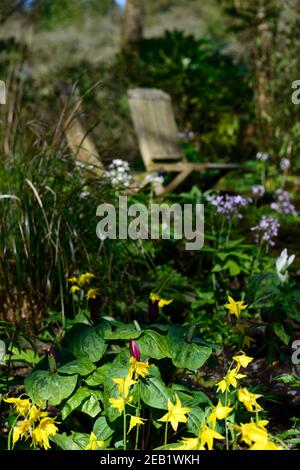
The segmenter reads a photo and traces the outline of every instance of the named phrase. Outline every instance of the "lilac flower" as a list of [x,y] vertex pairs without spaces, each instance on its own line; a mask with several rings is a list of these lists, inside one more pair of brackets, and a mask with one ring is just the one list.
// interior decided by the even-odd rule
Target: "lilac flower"
[[251,228],[251,231],[255,232],[255,242],[260,243],[264,241],[270,246],[274,246],[275,244],[274,240],[278,235],[278,231],[280,227],[280,224],[277,218],[270,216],[262,216],[262,217],[258,225]]
[[265,187],[262,185],[255,185],[253,186],[252,187],[252,191],[253,195],[260,197],[264,196],[265,192]]
[[282,158],[284,159],[281,159],[280,164],[280,169],[283,171],[288,170],[290,166],[290,160],[286,158]]
[[284,214],[289,215],[297,216],[297,212],[294,205],[291,202],[291,196],[289,192],[285,191],[282,189],[278,189],[275,193],[275,202],[271,203],[270,207],[273,210]]
[[269,154],[265,152],[259,152],[256,154],[256,158],[261,161],[263,162],[267,162],[269,159]]
[[239,212],[240,209],[246,206],[252,202],[252,198],[246,198],[239,195],[232,195],[226,194],[224,195],[211,195],[206,197],[206,200],[212,204],[216,209],[217,213],[224,215],[228,218],[233,215],[236,215],[239,219],[243,217]]

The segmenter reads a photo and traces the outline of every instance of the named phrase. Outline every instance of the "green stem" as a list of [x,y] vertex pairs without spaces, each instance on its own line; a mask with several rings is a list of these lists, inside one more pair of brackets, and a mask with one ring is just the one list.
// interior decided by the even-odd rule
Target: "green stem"
[[[136,416],[140,417],[140,404],[141,400],[140,385],[140,381],[138,384],[138,403],[136,412]],[[139,436],[139,432],[140,426],[138,425],[136,429],[135,447],[135,450],[139,449],[138,448]]]
[[165,432],[164,443],[165,447],[167,445],[168,429],[168,421],[167,419],[165,426]]
[[11,427],[11,428],[8,435],[8,450],[12,450],[11,445],[11,436],[14,428],[18,420],[20,415],[18,415],[14,421],[12,426]]
[[125,408],[124,406],[123,417],[123,449],[126,450],[126,413]]

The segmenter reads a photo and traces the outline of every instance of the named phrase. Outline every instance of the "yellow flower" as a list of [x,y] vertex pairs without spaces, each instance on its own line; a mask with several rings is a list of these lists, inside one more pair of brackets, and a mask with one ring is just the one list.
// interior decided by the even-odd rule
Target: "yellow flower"
[[282,450],[282,448],[271,441],[269,440],[267,440],[267,441],[263,443],[259,443],[257,442],[250,447],[249,450]]
[[239,426],[235,426],[233,427],[241,432],[242,440],[244,442],[250,447],[253,443],[257,443],[263,445],[267,443],[268,439],[268,433],[265,427],[269,421],[264,420],[260,420],[257,424],[252,421],[249,423],[242,424]]
[[143,425],[146,420],[142,418],[135,416],[131,416],[130,421],[130,423],[128,433],[136,426]]
[[199,442],[198,438],[183,438],[180,442],[181,445],[173,448],[170,448],[170,450],[205,450],[204,446],[201,446],[200,442]]
[[13,429],[13,435],[12,437],[13,447],[17,441],[22,437],[24,437],[26,441],[31,435],[31,426],[32,424],[29,419],[26,419],[22,421],[19,421]]
[[238,392],[238,398],[240,402],[244,404],[244,405],[249,412],[256,412],[262,410],[262,408],[256,401],[258,398],[262,396],[262,395],[255,394],[248,391],[247,388],[240,388]]
[[207,421],[212,423],[213,429],[215,429],[217,419],[220,420],[222,420],[226,418],[231,412],[233,408],[228,406],[223,406],[220,400],[219,400],[217,405],[213,410],[207,420]]
[[228,303],[223,306],[229,310],[230,314],[235,315],[239,320],[240,315],[242,310],[246,309],[248,305],[246,305],[245,306],[244,301],[235,301],[232,297],[228,296]]
[[134,376],[139,377],[140,375],[143,379],[144,378],[149,374],[149,370],[150,366],[147,362],[143,362],[137,361],[134,357],[130,357],[130,363],[129,374],[132,376],[136,375]]
[[129,393],[129,389],[131,386],[132,385],[138,383],[132,379],[130,374],[128,374],[125,379],[120,378],[116,378],[112,379],[117,385],[118,383],[118,392],[125,398],[127,398]]
[[76,292],[81,290],[79,286],[75,285],[73,285],[70,290],[70,291],[72,294],[76,293]]
[[57,426],[55,426],[56,420],[55,422],[55,418],[47,417],[43,418],[42,418],[38,425],[36,427],[32,432],[32,440],[34,444],[44,448],[46,450],[50,448],[49,440],[49,436],[54,435],[55,435],[58,430]]
[[95,450],[103,448],[105,444],[104,441],[100,440],[97,440],[97,438],[93,431],[92,431],[89,440],[89,442],[85,448],[85,450]]
[[221,440],[225,438],[220,434],[206,425],[202,431],[200,437],[200,444],[203,448],[206,444],[209,451],[213,449],[213,439],[217,439]]
[[216,384],[218,386],[217,391],[221,391],[223,394],[225,391],[229,391],[231,385],[234,388],[238,387],[237,386],[237,380],[246,377],[244,374],[238,374],[237,368],[233,368],[235,369],[230,370],[222,380]]
[[120,396],[116,398],[109,398],[109,402],[113,408],[116,408],[121,413],[124,411],[126,402],[127,403],[129,403],[132,401],[132,397],[129,397],[126,399]]
[[251,342],[254,342],[255,340],[249,336],[245,335],[243,339],[243,340],[242,346],[244,347],[248,347],[248,349],[251,345]]
[[162,308],[166,305],[168,305],[173,302],[173,299],[169,300],[164,299],[159,296],[158,294],[152,293],[150,295],[150,300],[153,302],[157,302],[158,300],[158,305],[161,309]]
[[91,299],[96,299],[96,298],[99,293],[99,289],[95,288],[92,288],[88,290],[86,297],[88,300]]
[[159,419],[159,421],[166,422],[170,422],[174,431],[177,431],[178,425],[179,422],[186,423],[187,419],[186,414],[190,412],[190,408],[184,407],[183,408],[180,400],[177,394],[176,395],[176,401],[175,406],[168,398],[168,413],[166,413],[163,417]]
[[78,278],[74,276],[72,277],[67,279],[67,283],[68,282],[75,284],[78,283]]
[[95,275],[91,273],[87,272],[79,276],[78,281],[79,286],[82,286],[88,283],[94,278],[95,278]]
[[31,403],[29,399],[13,398],[7,398],[3,401],[13,405],[18,414],[25,416],[29,410],[31,406]]
[[253,358],[248,356],[243,353],[244,354],[233,356],[233,360],[237,363],[237,367],[236,368],[238,372],[241,367],[246,368],[253,360]]
[[33,425],[37,420],[48,416],[48,412],[44,411],[41,410],[41,404],[39,408],[34,405],[32,405],[29,411],[28,419]]

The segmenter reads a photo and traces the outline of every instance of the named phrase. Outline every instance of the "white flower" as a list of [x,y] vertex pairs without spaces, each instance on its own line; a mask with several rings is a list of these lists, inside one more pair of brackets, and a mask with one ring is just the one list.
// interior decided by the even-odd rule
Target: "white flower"
[[295,255],[288,256],[288,253],[286,248],[285,248],[277,259],[276,262],[276,268],[277,274],[282,284],[285,283],[288,278],[288,268],[293,262],[295,258]]
[[5,359],[6,353],[6,348],[5,344],[1,339],[0,341],[0,365],[6,365]]
[[280,164],[280,169],[283,171],[287,170],[288,168],[289,170],[290,164],[290,160],[286,158],[282,158],[284,159],[281,159]]
[[110,180],[112,186],[121,186],[128,187],[130,184],[132,179],[132,175],[130,174],[130,170],[129,163],[120,159],[116,159],[112,161],[112,162],[109,166],[107,172],[106,170],[106,175]]
[[147,182],[155,185],[156,184],[163,184],[164,180],[164,177],[162,176],[149,174],[146,176],[146,180]]
[[259,152],[256,154],[256,158],[261,161],[263,162],[267,162],[269,159],[269,154],[265,152]]

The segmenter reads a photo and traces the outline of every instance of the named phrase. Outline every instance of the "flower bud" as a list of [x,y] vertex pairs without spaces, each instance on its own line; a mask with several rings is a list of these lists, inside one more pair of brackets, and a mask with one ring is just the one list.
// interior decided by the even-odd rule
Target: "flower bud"
[[140,350],[137,343],[134,340],[130,339],[130,356],[135,358],[136,360],[136,361],[140,362]]

